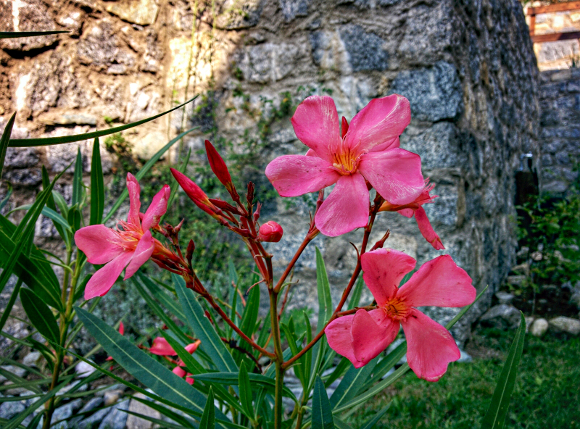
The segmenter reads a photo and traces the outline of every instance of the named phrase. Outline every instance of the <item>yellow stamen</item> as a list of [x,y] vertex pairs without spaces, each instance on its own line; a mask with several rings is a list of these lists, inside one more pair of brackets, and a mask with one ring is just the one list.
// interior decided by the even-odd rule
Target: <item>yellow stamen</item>
[[412,308],[407,305],[404,301],[396,297],[384,303],[386,304],[382,307],[388,316],[396,320],[406,319],[410,312]]

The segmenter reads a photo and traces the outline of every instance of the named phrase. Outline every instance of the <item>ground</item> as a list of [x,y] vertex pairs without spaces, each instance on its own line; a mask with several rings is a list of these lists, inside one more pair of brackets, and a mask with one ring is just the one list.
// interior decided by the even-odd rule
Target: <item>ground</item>
[[[438,383],[430,383],[419,379],[411,372],[357,412],[352,423],[352,427],[360,427],[390,400],[392,405],[376,428],[403,429],[456,429],[479,428],[492,397],[494,388],[515,333],[488,328],[478,328],[465,348],[474,359],[473,363],[451,364],[446,375]],[[580,339],[548,334],[542,339],[527,335],[523,354],[505,427],[528,429],[580,429]]]

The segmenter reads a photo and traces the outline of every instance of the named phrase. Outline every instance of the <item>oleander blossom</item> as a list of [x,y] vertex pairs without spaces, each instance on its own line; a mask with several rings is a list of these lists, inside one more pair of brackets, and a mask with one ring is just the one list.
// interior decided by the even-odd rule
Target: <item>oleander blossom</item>
[[316,227],[326,236],[337,236],[367,225],[369,214],[369,190],[367,182],[385,199],[394,204],[401,205],[410,203],[416,199],[424,188],[420,156],[399,148],[399,136],[410,122],[410,106],[408,100],[400,95],[395,94],[390,96],[371,100],[352,120],[350,124],[342,117],[342,134],[339,130],[338,114],[333,99],[327,96],[310,96],[300,104],[291,120],[298,139],[311,149],[304,155],[287,155],[276,158],[266,168],[265,174],[282,197],[292,197],[318,191],[326,187],[336,184],[333,190],[318,210],[315,219]]
[[150,229],[157,229],[161,217],[165,214],[170,193],[170,189],[167,184],[155,195],[145,214],[140,213],[140,187],[138,181],[132,174],[128,173],[127,178],[127,186],[129,194],[130,206],[127,221],[119,221],[116,229],[108,228],[101,224],[88,226],[80,229],[75,233],[75,242],[78,248],[86,254],[88,262],[99,265],[106,265],[95,272],[87,284],[85,290],[85,299],[90,299],[97,296],[104,296],[110,289],[125,267],[125,280],[129,278],[151,257],[160,256],[172,257],[171,252],[162,245],[157,239],[153,238]]
[[411,203],[403,205],[394,205],[387,201],[382,204],[379,211],[395,211],[404,216],[410,218],[414,216],[420,231],[424,238],[437,250],[441,250],[445,249],[440,238],[435,232],[422,205],[428,203],[432,203],[437,196],[430,194],[435,185],[433,184],[428,185],[428,180],[426,180],[426,186],[422,193]]
[[398,286],[405,275],[414,269],[416,262],[413,258],[401,252],[391,249],[379,249],[363,254],[361,259],[364,280],[374,297],[379,308],[369,311],[360,308],[355,314],[338,318],[329,324],[325,331],[330,347],[341,355],[349,359],[356,368],[362,367],[386,349],[396,337],[402,324],[407,342],[407,362],[418,377],[430,381],[436,381],[446,372],[448,364],[459,359],[461,353],[449,331],[416,308],[421,306],[462,307],[473,303],[476,293],[469,275],[462,269],[458,267],[449,255],[440,256],[426,263],[400,288]]
[[[185,365],[181,358],[176,361],[168,357],[175,356],[178,354],[164,337],[156,337],[153,341],[152,347],[148,350],[153,354],[164,357],[176,367],[171,371],[181,378],[184,378],[190,385],[194,383],[193,374],[186,372],[183,368]],[[189,354],[193,354],[197,349],[201,343],[201,339],[196,341],[185,346],[184,348]]]

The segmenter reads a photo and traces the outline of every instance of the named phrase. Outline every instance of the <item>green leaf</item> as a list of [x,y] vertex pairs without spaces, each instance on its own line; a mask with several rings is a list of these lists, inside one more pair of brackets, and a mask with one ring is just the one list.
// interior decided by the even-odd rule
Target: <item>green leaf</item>
[[[38,295],[42,298],[44,302],[56,309],[62,309],[62,304],[60,298],[60,286],[57,278],[47,261],[43,262],[45,259],[44,255],[37,249],[32,249],[32,254],[34,262],[24,254],[20,255],[17,263],[14,268],[13,273]],[[17,228],[7,219],[0,215],[0,266],[3,267],[13,251],[15,245],[10,237]]]
[[333,312],[333,307],[326,267],[320,251],[316,246],[316,264],[317,286],[319,309],[317,330],[320,331],[325,325],[330,318]]
[[[183,137],[198,127],[194,127],[182,133],[170,141],[150,158],[150,159],[135,175],[136,180],[141,180],[145,175],[151,168],[165,153],[168,150],[177,142]],[[103,220],[103,223],[106,223],[114,214],[122,204],[128,196],[128,190],[125,188],[108,213]]]
[[384,407],[371,419],[360,429],[373,429],[387,411],[390,408],[391,404],[391,402]]
[[3,270],[0,276],[0,293],[2,292],[14,270],[14,268],[24,248],[32,239],[36,222],[41,213],[42,209],[46,204],[50,195],[52,188],[56,182],[66,170],[66,169],[54,179],[49,188],[40,192],[35,202],[13,234],[12,239],[14,242],[14,247],[7,261],[2,266]]
[[206,317],[203,309],[196,299],[192,290],[186,288],[184,280],[179,276],[172,274],[173,280],[178,297],[189,324],[195,336],[201,340],[200,348],[210,356],[217,369],[224,372],[236,372],[237,374],[238,369],[234,360],[228,350],[223,343],[210,322]]
[[[42,209],[41,214],[50,219],[56,223],[61,227],[72,233],[72,230],[67,220],[63,218],[60,214],[47,206]],[[29,210],[32,208],[32,204],[27,204],[15,208],[11,211]]]
[[210,388],[209,394],[207,400],[199,425],[199,429],[211,429],[215,428],[215,412],[214,397],[213,390]]
[[[53,224],[55,228],[60,236],[65,242],[67,249],[71,249],[71,244],[70,242],[72,238],[65,230],[61,225],[53,220]],[[42,179],[43,189],[49,188],[50,184],[50,178],[48,172],[44,166],[42,166]],[[54,195],[50,194],[46,207],[56,212],[56,205]],[[68,222],[67,227],[68,229]]]
[[520,325],[516,333],[515,339],[510,348],[508,356],[498,380],[491,402],[490,406],[482,422],[482,429],[500,429],[504,427],[511,396],[514,389],[517,372],[517,368],[523,351],[526,325],[523,313],[521,315]]
[[16,112],[11,116],[8,122],[0,139],[0,180],[2,177],[2,173],[6,154],[9,143],[12,130],[14,124]]
[[102,168],[102,163],[100,153],[99,138],[94,139],[91,163],[90,203],[90,225],[100,224],[102,220],[104,209],[104,203],[105,193]]
[[70,33],[70,31],[60,31],[54,30],[56,31],[45,31],[23,32],[0,32],[0,39],[20,38],[31,37],[43,36],[59,34],[66,33]]
[[31,290],[23,287],[20,292],[21,303],[31,323],[38,331],[42,335],[49,341],[56,343],[60,343],[60,334],[58,325],[53,314],[46,304]]
[[64,198],[59,192],[55,191],[52,191],[52,196],[56,205],[59,209],[63,218],[68,218],[68,215],[69,207]]
[[258,284],[251,289],[244,312],[242,316],[242,320],[240,325],[240,329],[249,337],[253,335],[256,325],[260,303],[260,289]]
[[169,310],[170,314],[174,315],[180,320],[185,323],[186,322],[186,318],[180,305],[173,298],[173,296],[170,298],[167,293],[163,291],[160,287],[150,280],[149,278],[139,271],[138,270],[137,276],[143,285],[148,289],[151,294]]
[[[195,379],[203,382],[224,384],[225,385],[237,386],[239,382],[238,372],[208,372],[208,373],[196,375]],[[257,385],[263,387],[271,393],[275,393],[275,380],[267,375],[248,373],[248,377],[253,385]],[[295,396],[289,388],[285,387],[283,389],[284,396],[287,396],[297,403],[297,400]],[[287,355],[286,358],[288,358],[292,355]]]
[[355,397],[365,382],[372,373],[380,357],[377,357],[361,368],[357,368],[351,366],[330,398],[330,403],[333,409],[350,400]]
[[317,375],[315,382],[312,403],[312,429],[334,429],[334,423],[330,404],[325,387],[321,379]]
[[80,229],[81,221],[81,213],[78,204],[74,204],[69,210],[67,218],[68,222],[74,232]]
[[254,415],[253,407],[252,402],[252,388],[250,383],[250,379],[247,371],[245,362],[242,361],[239,372],[239,382],[238,380],[240,402],[245,412],[246,416],[251,417]]
[[[104,130],[81,134],[67,136],[27,139],[10,139],[10,147],[27,147],[44,146],[68,143],[91,139],[108,135],[120,132],[140,125],[149,122],[176,110],[195,100],[197,96],[169,110],[142,120],[121,126],[110,128]],[[179,135],[176,141],[192,130],[186,132]]]
[[[206,401],[205,397],[191,386],[184,380],[143,352],[131,342],[97,317],[76,306],[75,310],[79,318],[86,328],[113,359],[134,377],[158,395],[178,405],[196,412],[202,412]],[[218,416],[227,420],[224,414],[218,411]]]
[[80,205],[82,198],[83,184],[82,180],[83,170],[83,162],[80,147],[77,147],[77,155],[75,164],[73,180],[72,197],[71,203],[74,207],[74,205]]
[[0,202],[0,211],[6,206],[13,191],[12,185],[10,183],[6,183],[7,187],[7,193],[5,197]]
[[13,290],[9,300],[6,306],[3,310],[2,316],[0,319],[0,330],[1,332],[10,314],[20,290],[22,285],[22,279],[18,279],[18,280]]

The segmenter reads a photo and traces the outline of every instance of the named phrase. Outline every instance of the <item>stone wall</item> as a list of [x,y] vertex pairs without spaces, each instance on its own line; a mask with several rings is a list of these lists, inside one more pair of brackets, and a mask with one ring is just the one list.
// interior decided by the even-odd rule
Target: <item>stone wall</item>
[[[509,271],[516,243],[513,219],[514,175],[521,153],[532,151],[537,155],[538,73],[521,6],[516,0],[335,0],[253,0],[216,2],[215,8],[200,1],[170,0],[69,1],[43,0],[0,1],[2,30],[69,28],[71,35],[4,42],[0,54],[0,113],[4,122],[15,108],[19,111],[16,131],[19,136],[55,135],[105,127],[105,120],[124,123],[153,114],[194,93],[206,94],[182,117],[180,113],[137,130],[127,136],[143,159],[184,126],[199,124],[202,129],[186,140],[186,147],[200,149],[206,132],[234,142],[234,150],[243,151],[244,132],[257,133],[255,112],[270,109],[266,99],[280,104],[286,93],[332,93],[340,114],[350,119],[371,99],[394,93],[405,95],[411,102],[413,120],[401,139],[402,147],[421,154],[424,172],[436,185],[437,201],[425,208],[448,253],[470,274],[479,290],[488,284],[493,291]],[[6,176],[19,188],[20,196],[38,187],[38,166],[44,162],[54,172],[73,156],[73,148],[58,147],[11,151]],[[281,270],[301,241],[307,227],[307,203],[289,204],[278,198],[263,211],[264,220],[276,219],[285,229],[284,240],[270,248],[276,251],[275,266]],[[438,255],[420,235],[415,222],[395,213],[380,216],[373,238],[380,237],[388,227],[393,232],[386,245],[407,252],[422,262]],[[333,239],[318,237],[314,243],[323,250],[336,300],[357,260],[349,241],[360,243],[361,231]],[[260,157],[261,169],[278,154],[305,153],[287,118],[272,122]],[[296,288],[293,303],[315,305],[315,257],[311,247],[298,263],[300,283]],[[455,333],[464,341],[479,310],[472,313]],[[451,319],[453,312],[439,312],[440,321]],[[488,306],[490,294],[479,305]],[[212,114],[202,114],[210,105]]]
[[575,68],[566,70],[545,71],[540,74],[541,137],[542,145],[541,166],[540,173],[542,180],[542,191],[558,194],[563,194],[568,190],[570,185],[577,178],[578,173],[574,168],[574,164],[579,162],[580,148],[580,69]]

